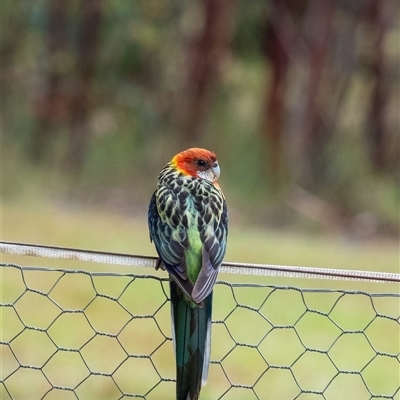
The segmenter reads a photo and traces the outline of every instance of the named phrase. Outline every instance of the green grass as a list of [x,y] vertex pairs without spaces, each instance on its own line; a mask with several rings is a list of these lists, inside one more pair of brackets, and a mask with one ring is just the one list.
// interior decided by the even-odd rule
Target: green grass
[[[295,289],[247,288],[216,285],[214,302],[214,319],[221,321],[213,326],[213,359],[222,361],[222,365],[211,364],[208,384],[202,391],[204,400],[217,398],[229,388],[227,377],[235,384],[252,385],[266,366],[260,353],[274,366],[289,366],[303,389],[322,390],[337,372],[327,356],[318,352],[304,352],[305,347],[326,351],[341,370],[358,370],[374,357],[362,373],[372,392],[392,395],[398,386],[398,360],[376,356],[370,345],[378,351],[399,354],[399,324],[393,320],[377,317],[377,313],[399,318],[399,298],[378,298],[372,302],[366,295],[351,295],[302,293]],[[55,346],[78,349],[91,370],[112,373],[122,391],[144,393],[159,380],[148,358],[126,358],[128,354],[150,354],[162,376],[173,379],[175,375],[172,346],[162,335],[170,335],[169,307],[159,281],[150,279],[133,279],[126,277],[91,277],[83,274],[62,274],[53,272],[25,272],[23,278],[18,270],[1,268],[1,302],[15,303],[15,309],[2,308],[1,333],[4,342],[12,339],[12,348],[22,364],[42,365],[55,350]],[[6,240],[137,254],[154,255],[155,251],[148,238],[146,215],[128,216],[97,209],[86,209],[48,201],[33,203],[23,200],[15,202],[4,200],[2,207],[2,239]],[[232,220],[226,261],[310,266],[399,272],[398,243],[388,240],[379,240],[363,243],[332,235],[309,236],[296,232],[278,232],[238,226]],[[386,284],[245,276],[221,274],[219,279],[233,283],[249,282],[310,288],[317,287],[360,290],[371,292],[397,292],[398,286]],[[60,260],[2,255],[2,262],[92,271],[111,271],[165,277],[165,273],[142,268],[134,268]],[[43,369],[47,376],[58,385],[75,386],[88,371],[77,352],[59,352]],[[270,368],[254,388],[261,398],[288,399],[295,397],[299,391],[289,370]],[[31,398],[48,390],[49,386],[40,371],[21,369],[6,381],[18,398]],[[352,398],[361,399],[370,397],[358,375],[339,375],[327,389],[327,398],[334,399]],[[84,399],[117,399],[119,395],[110,377],[90,376],[76,391]],[[18,366],[8,346],[2,346],[1,375],[5,376]],[[173,398],[174,384],[165,382],[149,393],[148,399]],[[249,389],[231,389],[223,399],[254,399],[254,393]],[[71,393],[53,390],[44,399],[69,399]],[[43,328],[46,332],[24,329],[19,317],[27,325]],[[17,301],[27,287],[47,293],[48,297],[28,291]],[[94,337],[95,331],[118,334],[118,339],[100,335]],[[342,330],[365,330],[366,334],[341,334]],[[258,345],[259,353],[255,348],[235,346],[235,342]],[[145,316],[156,316],[130,320],[130,313]],[[7,399],[6,391],[1,387],[0,398]],[[241,303],[260,311],[238,307]],[[61,309],[78,311],[60,314]],[[117,302],[106,296],[119,297]],[[329,312],[329,318],[320,314]]]

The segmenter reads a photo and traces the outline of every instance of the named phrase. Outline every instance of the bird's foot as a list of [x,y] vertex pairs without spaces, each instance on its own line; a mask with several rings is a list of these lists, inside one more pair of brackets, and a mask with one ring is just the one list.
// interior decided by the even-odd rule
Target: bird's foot
[[160,269],[164,271],[166,270],[165,265],[163,263],[161,258],[158,258],[158,259],[156,263],[155,269],[157,270]]

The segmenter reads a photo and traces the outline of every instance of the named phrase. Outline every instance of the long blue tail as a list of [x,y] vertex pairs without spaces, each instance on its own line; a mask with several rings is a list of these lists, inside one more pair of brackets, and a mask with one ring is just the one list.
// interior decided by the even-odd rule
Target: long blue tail
[[212,301],[212,292],[204,301],[204,307],[197,306],[186,299],[182,292],[175,282],[171,280],[170,284],[173,335],[177,367],[176,372],[176,400],[198,400],[201,387],[205,383],[207,379],[210,356],[211,323]]

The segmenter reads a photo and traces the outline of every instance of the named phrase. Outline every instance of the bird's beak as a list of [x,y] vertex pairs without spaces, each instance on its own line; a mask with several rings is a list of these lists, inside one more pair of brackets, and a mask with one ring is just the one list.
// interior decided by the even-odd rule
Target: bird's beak
[[220,174],[220,168],[218,162],[215,162],[213,165],[212,170],[216,181],[219,178]]

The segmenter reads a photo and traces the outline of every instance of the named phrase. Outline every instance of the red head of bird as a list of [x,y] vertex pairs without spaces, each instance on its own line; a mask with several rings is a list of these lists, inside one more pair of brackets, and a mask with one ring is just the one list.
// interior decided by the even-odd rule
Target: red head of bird
[[171,160],[171,164],[180,172],[184,174],[208,180],[214,183],[219,178],[220,170],[216,155],[214,152],[200,148],[191,148],[178,154]]

